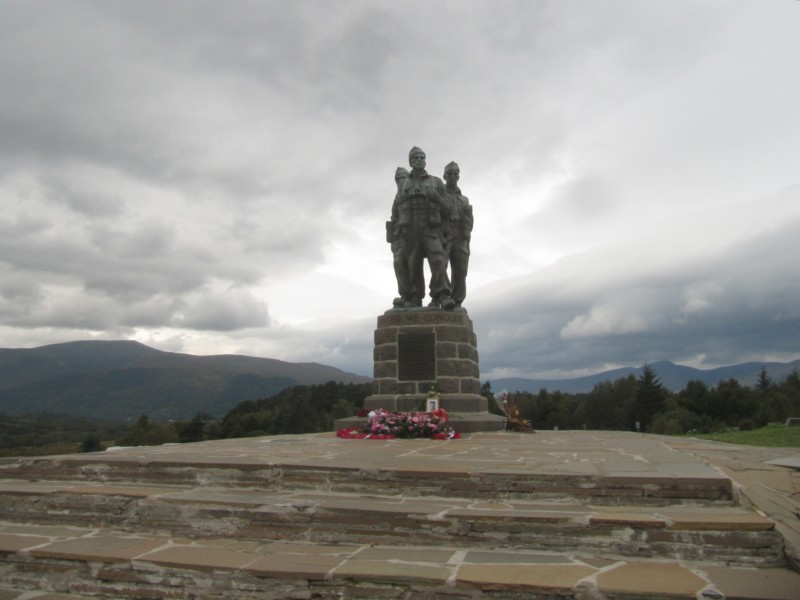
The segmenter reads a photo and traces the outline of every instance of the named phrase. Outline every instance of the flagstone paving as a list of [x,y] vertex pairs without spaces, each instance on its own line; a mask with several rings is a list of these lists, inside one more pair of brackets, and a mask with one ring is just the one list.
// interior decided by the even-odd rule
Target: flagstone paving
[[787,558],[794,569],[800,572],[800,448],[767,448],[706,441],[689,438],[664,437],[664,442],[671,448],[681,453],[698,458],[718,469],[732,480],[740,494],[740,500],[746,505],[751,505],[776,522],[776,527],[785,539]]
[[[461,599],[562,597],[580,600],[662,598],[800,600],[800,574],[787,567],[797,566],[800,485],[791,461],[800,460],[800,450],[747,448],[688,439],[613,432],[470,433],[458,440],[340,440],[332,434],[254,438],[143,448],[130,448],[95,454],[23,459],[0,466],[0,600],[107,598],[293,598],[328,597]],[[534,543],[514,545],[512,535],[528,536],[534,528],[571,528],[588,539],[590,530],[639,533],[696,540],[710,532],[733,545],[755,543],[777,527],[786,541],[788,564],[759,568],[718,560],[688,560],[657,556],[643,558]],[[267,539],[268,527],[280,527],[289,509],[297,517],[314,514],[321,523],[345,522],[353,530],[368,530],[370,521],[393,520],[413,533],[420,523],[432,531],[445,519],[471,524],[446,542],[420,543],[404,532],[392,544],[341,534],[337,540],[313,540],[293,529],[286,539]],[[233,536],[215,533],[209,524],[187,523],[182,533],[167,531],[166,518],[211,519],[215,525],[231,527],[231,514],[262,514],[261,529]],[[514,535],[483,532],[479,542],[469,546],[468,534],[505,522]],[[51,508],[53,521],[30,519],[42,505]],[[92,521],[116,513],[121,528]],[[148,526],[144,508],[162,507],[149,517],[163,519]],[[361,487],[347,491],[348,481],[361,478]]]
[[[499,590],[570,596],[582,590],[594,589],[613,597],[644,597],[696,598],[702,592],[708,598],[735,597],[783,600],[796,600],[800,584],[800,574],[784,569],[752,569],[688,563],[663,562],[583,560],[565,554],[500,550],[464,551],[458,548],[403,548],[384,546],[294,543],[266,544],[239,543],[234,540],[169,540],[126,535],[113,532],[93,532],[84,537],[49,541],[44,526],[40,535],[18,535],[27,545],[0,543],[0,554],[23,553],[32,557],[103,563],[108,566],[96,571],[100,579],[107,581],[122,580],[130,564],[152,565],[168,569],[241,573],[263,578],[297,578],[309,581],[356,580],[438,588],[473,589],[487,591]],[[78,573],[74,578],[75,587],[91,587]],[[19,598],[6,589],[0,598]],[[167,571],[165,576],[174,577],[177,571]]]
[[465,474],[490,470],[497,472],[535,471],[539,473],[562,474],[566,472],[594,476],[662,474],[678,477],[719,476],[716,470],[690,454],[676,450],[660,438],[622,432],[541,432],[530,434],[502,433],[465,434],[462,439],[443,441],[421,439],[405,440],[342,440],[329,433],[210,441],[197,444],[172,444],[152,447],[116,448],[102,453],[69,455],[57,458],[31,458],[24,462],[45,462],[62,466],[69,465],[168,466],[173,465],[185,467],[209,466],[251,468],[286,465],[335,468],[344,470],[393,468],[412,474],[416,472],[435,472],[443,474]]

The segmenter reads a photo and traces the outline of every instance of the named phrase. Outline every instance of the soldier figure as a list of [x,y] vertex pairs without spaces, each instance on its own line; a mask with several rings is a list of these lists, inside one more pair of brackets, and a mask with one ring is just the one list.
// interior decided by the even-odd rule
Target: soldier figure
[[410,300],[411,294],[408,273],[408,267],[402,233],[398,228],[398,217],[397,204],[401,189],[409,174],[408,170],[402,167],[397,167],[395,174],[395,180],[397,187],[397,192],[392,207],[391,220],[386,222],[386,238],[390,245],[393,256],[393,264],[398,286],[399,297],[394,299],[393,304],[394,308],[403,308]]
[[467,197],[462,194],[460,189],[457,185],[460,177],[460,170],[458,164],[451,161],[444,169],[445,191],[445,197],[449,210],[449,218],[444,220],[443,225],[445,261],[449,264],[452,289],[452,297],[457,307],[461,307],[466,295],[466,281],[470,252],[470,240],[474,221],[472,208]]
[[[424,295],[424,260],[427,259],[431,273],[430,288],[430,306],[451,309],[455,307],[446,270],[447,266],[444,254],[442,226],[442,220],[449,218],[449,209],[445,197],[445,187],[442,180],[425,172],[426,155],[419,147],[413,147],[409,154],[409,160],[412,170],[400,187],[393,208],[393,220],[396,224],[395,235],[399,235],[402,241],[408,278],[408,294],[404,299],[405,308],[421,306]],[[402,287],[398,277],[398,288]]]

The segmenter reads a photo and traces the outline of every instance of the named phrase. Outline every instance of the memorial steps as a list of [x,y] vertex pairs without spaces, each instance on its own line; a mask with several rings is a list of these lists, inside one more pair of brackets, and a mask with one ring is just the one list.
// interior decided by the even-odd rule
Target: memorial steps
[[341,440],[330,434],[240,439],[56,457],[21,459],[0,466],[0,599],[45,597],[54,598],[428,598],[432,599],[515,598],[798,598],[800,576],[785,567],[782,539],[770,518],[736,504],[736,490],[726,476],[691,456],[666,449],[655,436],[605,432],[546,432],[538,434],[468,434],[459,440]]

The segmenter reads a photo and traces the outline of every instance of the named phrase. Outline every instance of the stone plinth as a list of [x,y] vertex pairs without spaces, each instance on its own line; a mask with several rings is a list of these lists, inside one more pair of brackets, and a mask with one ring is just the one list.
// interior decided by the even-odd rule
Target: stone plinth
[[460,432],[504,430],[505,418],[488,413],[488,400],[479,394],[481,389],[477,341],[472,322],[466,312],[454,312],[428,308],[422,309],[390,311],[379,317],[374,336],[374,369],[373,394],[365,399],[364,407],[368,410],[379,408],[398,412],[422,409],[429,391],[433,388],[439,393],[439,406],[451,414],[452,423]]

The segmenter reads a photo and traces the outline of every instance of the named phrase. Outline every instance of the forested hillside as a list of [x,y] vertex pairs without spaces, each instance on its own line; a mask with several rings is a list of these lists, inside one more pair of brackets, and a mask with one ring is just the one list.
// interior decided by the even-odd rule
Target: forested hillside
[[16,456],[25,454],[66,453],[75,452],[83,445],[86,450],[97,450],[104,441],[109,442],[115,440],[126,432],[130,425],[116,422],[109,422],[69,416],[41,413],[18,416],[0,414],[0,456]]
[[[559,391],[513,392],[506,395],[520,410],[522,418],[529,420],[535,429],[596,429],[634,431],[662,434],[702,433],[752,429],[800,415],[800,375],[796,370],[779,382],[773,381],[767,371],[762,370],[756,386],[742,386],[735,378],[723,381],[714,387],[700,381],[690,381],[685,388],[677,392],[666,390],[653,366],[645,365],[640,376],[630,375],[599,383],[588,393],[572,394]],[[332,431],[335,419],[356,415],[363,408],[363,401],[371,392],[371,383],[347,384],[332,381],[323,384],[291,386],[271,396],[239,403],[220,419],[199,411],[191,420],[158,421],[145,412],[113,440],[118,445],[147,445],[266,435],[295,434]],[[2,427],[10,423],[34,423],[31,435],[13,438],[19,443],[30,444],[64,438],[68,429],[82,432],[85,449],[96,450],[97,435],[109,435],[94,431],[93,426],[65,426],[53,415],[49,426],[46,416],[29,422],[0,415],[0,433],[10,439],[9,434],[21,435],[19,428]],[[483,384],[483,393],[493,397],[491,382]],[[77,434],[72,432],[70,439],[77,439]]]
[[235,355],[199,356],[159,351],[134,341],[80,341],[28,349],[0,349],[0,412],[12,415],[42,412],[94,418],[100,415],[109,420],[136,420],[143,412],[155,419],[189,419],[200,411],[219,418],[241,401],[271,396],[288,387],[300,384],[320,384],[331,380],[352,383],[366,382],[368,378],[316,363],[292,363],[271,359]]
[[[686,388],[676,393],[667,390],[652,367],[646,364],[640,377],[629,376],[598,383],[590,393],[576,394],[543,390],[536,394],[528,392],[514,392],[507,395],[520,410],[522,417],[529,420],[536,429],[598,429],[670,434],[756,428],[771,422],[784,422],[788,416],[800,416],[800,376],[796,371],[778,383],[772,381],[767,371],[763,369],[756,387],[743,386],[733,378],[711,387],[701,381],[690,381]],[[357,414],[370,390],[369,384],[339,384],[330,382],[323,385],[291,387],[272,397],[240,403],[219,420],[197,418],[190,423],[137,426],[123,442],[145,444],[148,436],[164,441],[193,441],[203,439],[332,431],[334,419]],[[485,382],[482,393],[492,396],[491,383]]]
[[132,429],[118,440],[118,445],[144,445],[171,442],[186,442],[213,439],[332,431],[334,419],[356,415],[363,405],[363,401],[371,392],[371,384],[345,384],[331,381],[324,384],[307,386],[294,386],[283,390],[276,395],[258,400],[242,402],[232,409],[221,419],[213,419],[208,415],[198,414],[191,421],[162,423],[152,422],[147,415],[142,415]]

